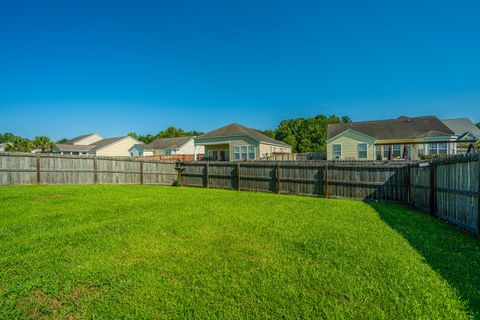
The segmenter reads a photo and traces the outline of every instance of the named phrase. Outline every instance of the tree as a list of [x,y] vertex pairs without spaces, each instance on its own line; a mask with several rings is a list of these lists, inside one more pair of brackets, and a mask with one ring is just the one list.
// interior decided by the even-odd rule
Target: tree
[[67,138],[63,138],[57,141],[56,140],[56,144],[63,144],[69,141]]
[[134,132],[131,132],[127,134],[129,135],[128,136],[134,137],[133,138],[142,142],[145,144],[147,144],[153,141],[155,138],[154,136],[150,134],[144,135],[139,135]]
[[475,125],[479,128],[480,128],[480,122]]
[[160,132],[155,136],[156,139],[165,138],[179,137],[188,136],[197,136],[202,134],[202,132],[195,131],[191,131],[185,132],[182,128],[178,128],[171,126]]
[[0,143],[4,143],[13,141],[16,138],[21,138],[9,132],[4,132],[6,133],[0,134]]
[[5,151],[12,152],[28,152],[32,150],[32,146],[31,142],[26,139],[18,137],[12,139],[7,146],[6,145]]
[[45,136],[37,136],[32,142],[34,148],[40,150],[42,153],[53,150],[54,144],[49,137]]

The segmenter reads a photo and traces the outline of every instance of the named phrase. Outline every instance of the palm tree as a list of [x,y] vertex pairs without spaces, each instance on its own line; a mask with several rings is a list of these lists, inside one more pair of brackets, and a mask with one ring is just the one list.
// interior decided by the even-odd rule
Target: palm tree
[[34,148],[39,150],[43,153],[51,150],[54,146],[54,144],[49,137],[45,136],[38,136],[33,140],[33,144]]

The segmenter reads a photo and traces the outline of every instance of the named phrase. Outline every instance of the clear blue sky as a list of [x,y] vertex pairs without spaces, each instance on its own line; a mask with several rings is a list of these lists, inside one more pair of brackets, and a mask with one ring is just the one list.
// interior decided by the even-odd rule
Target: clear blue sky
[[249,1],[245,0],[193,1],[35,1],[12,0],[0,3],[0,132],[10,131],[26,137],[44,134],[56,139],[88,132],[97,132],[107,136],[123,135],[129,132],[155,133],[169,125],[205,131],[232,122],[263,129],[274,128],[281,119],[326,114],[350,115],[353,120],[362,120],[434,114],[442,118],[465,117],[480,122],[480,1],[338,1]]

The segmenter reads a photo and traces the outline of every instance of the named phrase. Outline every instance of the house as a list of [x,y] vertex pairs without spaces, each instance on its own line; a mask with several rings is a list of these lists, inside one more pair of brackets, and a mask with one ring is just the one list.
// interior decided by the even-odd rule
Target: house
[[443,122],[434,116],[410,117],[401,116],[395,119],[370,121],[341,124],[333,124],[328,126],[327,137],[327,160],[382,160],[401,159],[418,160],[427,155],[456,154],[456,144],[457,138],[454,132]]
[[458,119],[453,119],[441,120],[445,125],[453,131],[459,142],[466,141],[470,142],[472,141],[476,141],[480,140],[480,130],[470,119],[466,118],[456,118]]
[[257,160],[262,157],[280,153],[291,153],[291,146],[281,141],[276,140],[254,130],[241,125],[234,123],[214,130],[199,136],[194,139],[195,150],[204,146],[205,158],[208,160],[221,161]]
[[[190,136],[183,137],[165,138],[157,139],[150,143],[145,145],[140,144],[133,147],[130,151],[131,156],[143,156],[174,155],[194,155],[194,137]],[[198,150],[198,153],[203,153],[203,148]]]
[[103,156],[129,156],[129,149],[136,144],[140,143],[139,141],[129,136],[125,136],[110,138],[104,138],[97,134],[87,134],[72,139],[62,144],[56,144],[52,151],[54,153],[76,155]]

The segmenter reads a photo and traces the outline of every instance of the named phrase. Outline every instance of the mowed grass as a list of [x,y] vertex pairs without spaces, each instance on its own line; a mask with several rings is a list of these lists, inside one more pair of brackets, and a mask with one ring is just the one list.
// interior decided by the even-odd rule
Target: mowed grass
[[302,318],[451,319],[480,318],[480,248],[478,240],[441,221],[399,205],[371,204],[361,202],[206,189],[147,186],[24,186],[0,188],[0,318],[57,318],[61,319],[112,318]]

